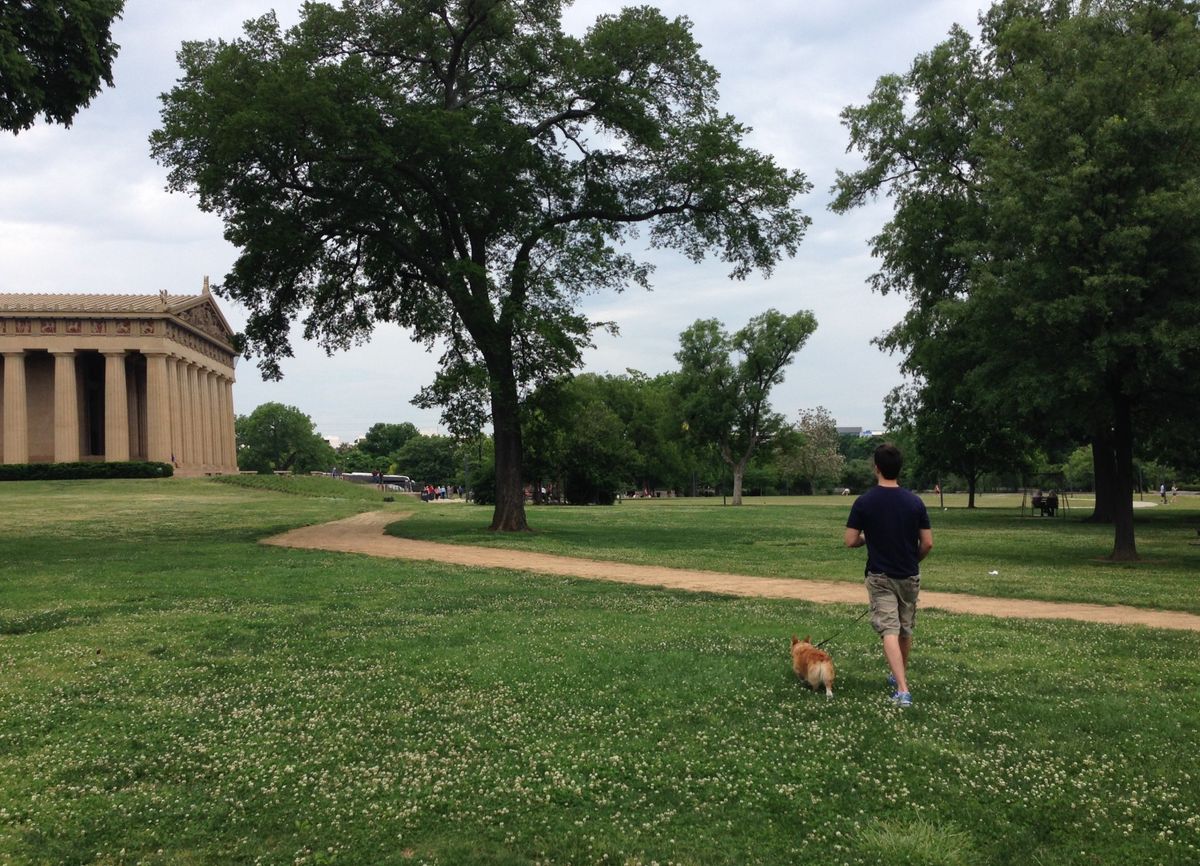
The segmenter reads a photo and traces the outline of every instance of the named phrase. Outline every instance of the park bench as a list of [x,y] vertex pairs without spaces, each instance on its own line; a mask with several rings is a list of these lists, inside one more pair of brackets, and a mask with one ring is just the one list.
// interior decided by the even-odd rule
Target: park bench
[[1059,506],[1058,496],[1055,492],[1050,494],[1037,494],[1032,497],[1032,506],[1034,510],[1038,510],[1041,516],[1055,517]]

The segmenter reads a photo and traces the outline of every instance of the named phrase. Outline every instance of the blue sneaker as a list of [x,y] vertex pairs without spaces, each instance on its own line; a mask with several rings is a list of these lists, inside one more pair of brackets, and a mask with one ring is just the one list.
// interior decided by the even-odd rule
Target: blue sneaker
[[902,708],[912,707],[912,698],[910,692],[900,692],[898,691],[893,693],[890,699],[893,705]]

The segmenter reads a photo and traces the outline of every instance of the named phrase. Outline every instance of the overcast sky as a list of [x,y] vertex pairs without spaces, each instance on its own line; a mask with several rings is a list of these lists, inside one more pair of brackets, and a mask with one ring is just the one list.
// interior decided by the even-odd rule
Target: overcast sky
[[[676,254],[655,252],[654,290],[590,297],[585,308],[591,318],[617,322],[620,335],[599,334],[585,361],[587,371],[621,373],[630,367],[651,375],[673,369],[678,334],[697,318],[718,318],[732,331],[770,306],[787,313],[812,309],[819,326],[771,397],[775,409],[794,419],[799,409],[825,406],[842,426],[882,427],[884,396],[900,381],[896,361],[870,342],[901,317],[904,300],[873,294],[865,282],[875,269],[867,243],[890,215],[886,200],[842,217],[827,209],[835,169],[856,168],[838,114],[845,105],[864,103],[878,75],[906,70],[915,56],[932,48],[956,22],[975,30],[979,0],[673,0],[656,4],[668,15],[688,15],[704,55],[721,73],[722,108],[753,128],[749,144],[806,173],[815,188],[799,204],[814,221],[797,257],[780,265],[771,278],[731,282],[719,260],[695,266]],[[223,238],[220,220],[198,210],[192,198],[165,192],[165,170],[150,159],[147,138],[159,121],[159,95],[172,87],[179,72],[174,55],[183,40],[239,36],[242,22],[274,8],[285,25],[296,22],[299,3],[264,0],[127,0],[124,18],[113,28],[120,50],[113,89],[105,89],[68,129],[41,124],[16,136],[0,136],[0,292],[197,293],[206,274],[219,284],[237,254]],[[438,428],[437,412],[417,409],[408,400],[432,378],[437,360],[390,326],[378,329],[370,344],[331,357],[294,335],[295,358],[284,363],[282,382],[263,382],[253,359],[239,361],[234,410],[241,415],[270,400],[295,406],[312,417],[321,434],[351,441],[376,422],[410,421],[430,433]],[[581,0],[567,11],[566,28],[580,34],[596,16],[628,4],[606,0]],[[245,310],[219,297],[218,304],[236,330],[244,326]]]

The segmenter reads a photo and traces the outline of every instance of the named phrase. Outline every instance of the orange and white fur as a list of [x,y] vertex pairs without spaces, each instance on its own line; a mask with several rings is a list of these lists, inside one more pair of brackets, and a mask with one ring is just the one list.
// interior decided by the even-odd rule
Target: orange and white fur
[[806,682],[814,691],[824,684],[826,698],[833,698],[832,686],[835,678],[835,669],[830,655],[812,645],[809,636],[805,636],[802,640],[793,635],[791,641],[791,649],[793,668],[797,677]]

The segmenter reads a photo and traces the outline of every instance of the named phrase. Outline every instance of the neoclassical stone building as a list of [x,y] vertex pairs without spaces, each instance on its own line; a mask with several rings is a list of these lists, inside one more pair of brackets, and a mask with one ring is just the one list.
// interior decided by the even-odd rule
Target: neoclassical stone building
[[211,297],[206,280],[200,295],[0,294],[0,418],[0,450],[4,463],[147,460],[174,463],[179,475],[237,472],[232,391],[236,353],[232,344],[232,331]]

